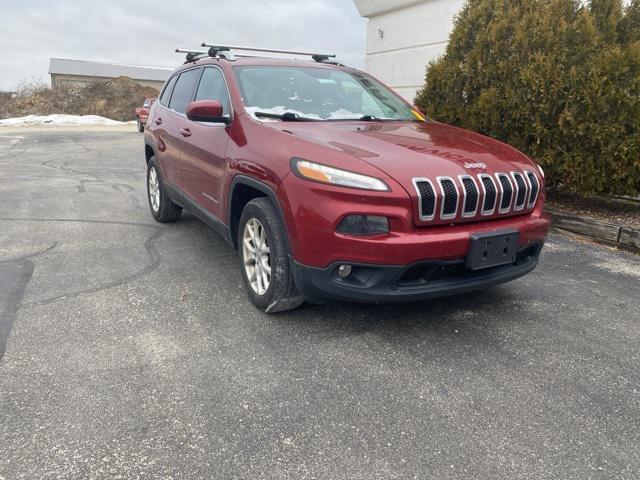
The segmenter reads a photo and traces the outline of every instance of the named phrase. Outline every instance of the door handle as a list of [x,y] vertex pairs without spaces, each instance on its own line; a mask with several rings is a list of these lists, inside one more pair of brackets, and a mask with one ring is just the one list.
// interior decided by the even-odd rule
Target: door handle
[[163,123],[161,118],[157,118],[156,117],[155,122],[157,125],[161,125]]
[[184,137],[188,137],[191,136],[191,132],[190,129],[186,128],[182,128],[181,127],[180,132]]

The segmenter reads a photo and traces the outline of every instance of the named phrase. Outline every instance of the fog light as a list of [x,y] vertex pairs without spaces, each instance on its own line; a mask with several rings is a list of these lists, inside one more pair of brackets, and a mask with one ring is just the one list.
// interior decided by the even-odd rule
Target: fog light
[[389,234],[389,223],[387,218],[383,216],[361,215],[349,215],[342,220],[337,229],[337,232],[343,234],[360,236],[386,234]]
[[352,271],[352,267],[351,265],[343,264],[338,267],[338,273],[339,277],[344,279],[350,275]]

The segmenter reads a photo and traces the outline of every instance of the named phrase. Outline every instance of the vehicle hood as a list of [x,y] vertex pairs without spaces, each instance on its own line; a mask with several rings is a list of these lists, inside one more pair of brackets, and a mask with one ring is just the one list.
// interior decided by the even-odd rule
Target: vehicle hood
[[[436,122],[279,122],[273,122],[268,125],[279,129],[305,140],[337,150],[360,159],[384,172],[408,189],[413,190],[412,182],[415,177],[435,178],[439,176],[456,177],[463,174],[510,172],[516,170],[531,170],[535,166],[526,156],[515,149],[494,139],[469,131]],[[309,158],[314,162],[322,159]]]

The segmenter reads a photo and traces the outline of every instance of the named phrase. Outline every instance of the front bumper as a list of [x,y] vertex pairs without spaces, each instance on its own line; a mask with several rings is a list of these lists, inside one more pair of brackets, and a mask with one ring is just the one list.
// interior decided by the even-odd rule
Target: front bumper
[[[347,260],[352,263],[398,266],[405,266],[428,260],[454,260],[464,258],[468,253],[471,235],[515,229],[519,234],[519,246],[523,248],[546,238],[550,227],[550,218],[543,212],[544,194],[541,193],[534,212],[504,217],[492,217],[472,222],[454,222],[444,225],[416,226],[411,199],[399,185],[390,192],[374,192],[362,191],[305,181],[290,173],[280,187],[278,193],[289,235],[291,253],[297,262],[304,265],[323,269],[339,261]],[[390,229],[389,235],[359,236],[341,234],[337,230],[341,222],[348,215],[372,215],[388,217]]]
[[[541,241],[520,249],[515,263],[477,271],[467,270],[464,265],[465,259],[419,262],[406,266],[397,266],[362,264],[355,264],[348,262],[336,262],[325,268],[320,268],[303,265],[291,259],[292,270],[298,290],[307,301],[319,303],[332,300],[365,303],[383,303],[417,301],[464,293],[505,283],[523,276],[534,270],[537,265],[543,242]],[[337,270],[340,264],[352,264],[352,274],[345,279],[339,277]]]

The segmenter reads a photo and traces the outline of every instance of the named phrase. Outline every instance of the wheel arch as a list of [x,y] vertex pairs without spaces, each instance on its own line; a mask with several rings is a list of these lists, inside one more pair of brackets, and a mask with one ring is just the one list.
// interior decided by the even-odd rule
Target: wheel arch
[[156,156],[155,149],[153,145],[150,142],[145,140],[144,144],[145,146],[145,158],[147,165],[152,156]]
[[266,184],[253,178],[243,175],[236,175],[232,180],[229,189],[227,212],[229,234],[232,245],[237,249],[237,233],[239,221],[243,210],[247,203],[255,198],[265,197],[269,199],[273,205],[285,229],[285,239],[288,251],[291,252],[291,246],[289,229],[280,203],[276,194],[272,188]]

